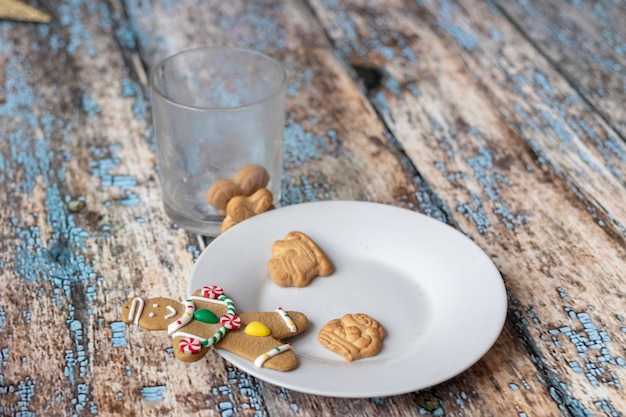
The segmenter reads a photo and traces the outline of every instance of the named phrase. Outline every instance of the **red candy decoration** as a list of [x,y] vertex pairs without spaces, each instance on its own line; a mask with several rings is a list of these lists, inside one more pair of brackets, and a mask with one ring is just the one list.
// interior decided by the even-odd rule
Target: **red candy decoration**
[[220,286],[210,285],[212,286],[203,286],[202,291],[202,296],[206,298],[215,299],[216,299],[225,292],[223,290]]
[[235,330],[239,329],[242,324],[241,318],[239,316],[235,315],[234,315],[225,314],[220,317],[220,324],[225,327],[231,330]]
[[202,348],[201,343],[198,339],[187,337],[182,339],[179,343],[179,350],[185,354],[198,354]]

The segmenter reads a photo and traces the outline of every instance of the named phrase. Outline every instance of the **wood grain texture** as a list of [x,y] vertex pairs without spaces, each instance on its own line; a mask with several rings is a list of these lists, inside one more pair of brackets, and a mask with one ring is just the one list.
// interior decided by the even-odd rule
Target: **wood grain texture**
[[[48,26],[0,21],[0,387],[0,415],[214,416],[614,416],[626,413],[623,386],[626,376],[625,286],[626,254],[626,152],[617,66],[607,69],[606,62],[622,63],[621,49],[623,10],[610,2],[565,4],[558,2],[407,1],[367,2],[333,0],[283,1],[58,0],[34,5],[53,16]],[[284,149],[283,205],[326,199],[372,200],[414,209],[457,227],[484,249],[502,271],[509,295],[509,317],[500,339],[481,361],[457,377],[423,392],[385,398],[338,399],[302,394],[258,381],[211,353],[199,363],[187,365],[174,360],[169,339],[162,334],[130,330],[121,322],[120,307],[130,295],[184,297],[188,274],[206,241],[172,225],[161,208],[146,75],[159,60],[175,52],[200,45],[231,45],[255,49],[277,58],[288,70],[288,105]],[[582,48],[561,48],[572,31],[586,33],[592,41],[575,38]],[[603,38],[607,43],[592,60],[587,52]],[[584,54],[585,64],[576,68],[577,54]]]
[[[2,412],[6,415],[25,415],[34,410],[38,415],[107,414],[142,415],[141,409],[160,396],[159,387],[166,387],[161,364],[168,355],[163,342],[148,335],[126,336],[119,315],[119,302],[137,291],[183,293],[193,260],[192,243],[186,233],[172,226],[160,208],[160,196],[154,170],[155,160],[150,136],[146,94],[135,76],[129,73],[115,38],[111,36],[111,17],[104,3],[64,2],[49,11],[56,17],[49,27],[2,22],[1,58],[4,80],[0,110],[2,121],[2,202],[2,279],[3,321]],[[124,351],[124,346],[145,345],[156,354],[137,360],[132,350]],[[69,210],[70,201],[84,201],[85,207],[76,213]],[[172,408],[172,397],[165,398],[162,409]],[[136,379],[137,367],[145,370],[144,380]],[[206,373],[191,370],[190,374],[200,379]],[[211,372],[226,374],[223,365]],[[135,397],[136,406],[126,400]],[[177,384],[169,389],[176,394]]]
[[[383,76],[381,86],[369,92],[373,103],[422,176],[451,208],[457,224],[494,258],[503,274],[511,297],[510,322],[535,365],[535,376],[552,395],[553,405],[567,415],[593,415],[612,410],[625,410],[621,383],[626,375],[623,356],[623,271],[626,264],[622,206],[625,196],[622,157],[625,147],[619,138],[587,104],[497,10],[482,2],[389,2],[378,8],[367,3],[315,1],[313,8],[344,55],[353,65],[378,69]],[[488,404],[497,404],[503,386],[516,392],[531,376],[505,372],[518,369],[520,358],[495,348],[486,359],[509,364],[499,368],[502,380],[485,381],[476,394]],[[528,395],[514,403],[508,402],[491,411],[444,402],[445,412],[469,415],[509,415],[541,409],[547,416],[553,413],[537,391],[529,390]],[[608,138],[612,151],[601,157],[592,136]],[[592,165],[605,167],[608,162],[619,171],[589,169]],[[592,184],[607,192],[603,197],[588,186]],[[590,130],[574,129],[582,124],[595,127]],[[600,156],[602,163],[590,163]]]
[[608,122],[624,138],[626,134],[626,113],[624,107],[626,100],[626,6],[623,2],[611,0],[597,1],[552,1],[499,1],[495,2],[509,18],[537,48],[542,54],[546,56],[567,80]]

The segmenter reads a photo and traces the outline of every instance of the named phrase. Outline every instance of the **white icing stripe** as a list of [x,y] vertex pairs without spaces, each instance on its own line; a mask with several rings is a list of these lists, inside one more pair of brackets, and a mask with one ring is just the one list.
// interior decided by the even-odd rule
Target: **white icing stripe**
[[170,335],[177,330],[181,328],[187,324],[192,320],[194,312],[195,312],[195,307],[193,301],[188,299],[184,301],[185,310],[181,318],[173,322],[168,325],[168,335]]
[[144,305],[145,303],[143,299],[139,297],[135,297],[132,302],[131,307],[129,314],[128,320],[133,322],[137,326],[141,315],[143,311]]
[[170,336],[173,338],[181,336],[183,337],[187,337],[199,340],[201,342],[203,342],[207,340],[208,339],[205,339],[196,335],[185,332],[180,331],[176,331]]
[[228,309],[228,313],[232,315],[236,314],[233,301],[224,295],[220,295],[218,299],[207,298],[202,296],[190,296],[189,299],[199,301],[210,302],[226,306]]
[[209,339],[206,339],[196,335],[181,331],[176,331],[171,335],[172,339],[179,336],[193,338],[198,340],[202,343],[207,343],[205,346],[210,347],[218,343],[229,330],[225,327],[220,327],[216,333]]
[[292,344],[283,344],[285,345],[278,346],[256,358],[254,362],[254,365],[260,368],[262,367],[266,360],[288,350],[292,348]]
[[168,319],[174,317],[176,314],[176,310],[171,306],[167,306],[166,308],[171,312],[165,316],[163,317],[166,319]]
[[292,333],[293,333],[297,332],[297,328],[294,321],[289,316],[286,311],[285,311],[280,307],[278,307],[275,311],[280,314],[285,323],[289,328]]
[[227,305],[227,303],[223,301],[221,301],[217,299],[206,298],[201,296],[190,296],[189,299],[199,301],[209,302],[223,305]]

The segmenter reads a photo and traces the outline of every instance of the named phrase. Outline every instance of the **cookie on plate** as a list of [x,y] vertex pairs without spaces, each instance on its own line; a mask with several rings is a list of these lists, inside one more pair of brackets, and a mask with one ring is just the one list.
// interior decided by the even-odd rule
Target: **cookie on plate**
[[268,263],[269,274],[274,282],[278,285],[284,287],[290,286],[301,287],[308,286],[314,277],[319,276],[328,276],[334,272],[334,268],[328,257],[310,237],[303,233],[298,231],[292,231],[285,236],[284,240],[279,240],[274,243],[272,247],[272,257]]
[[377,355],[381,349],[385,333],[383,326],[377,321],[367,314],[357,313],[359,314],[347,314],[340,318],[334,319],[328,322],[320,331],[318,335],[319,342],[329,349],[341,355],[348,361],[358,360],[358,359]]

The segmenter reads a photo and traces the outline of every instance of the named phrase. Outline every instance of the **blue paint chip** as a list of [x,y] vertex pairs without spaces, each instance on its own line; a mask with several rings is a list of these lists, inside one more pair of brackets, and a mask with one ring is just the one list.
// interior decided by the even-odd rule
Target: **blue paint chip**
[[34,414],[29,411],[30,407],[30,404],[35,395],[35,383],[28,377],[24,380],[18,382],[16,390],[11,387],[10,391],[16,396],[20,398],[20,400],[16,402],[17,410],[16,415],[23,415],[28,416]]
[[229,410],[233,408],[233,406],[232,402],[221,402],[218,404],[219,410]]
[[82,324],[81,322],[77,320],[73,320],[70,324],[70,330],[74,332],[76,332],[82,330]]
[[113,154],[113,156],[106,158],[107,152],[101,149],[93,147],[90,149],[93,155],[102,158],[88,163],[93,177],[100,178],[102,187],[117,187],[123,190],[125,197],[119,200],[119,204],[123,206],[135,206],[140,203],[140,199],[131,189],[137,185],[137,181],[135,177],[126,175],[114,175],[110,174],[110,170],[118,166],[120,161],[114,154],[119,148],[119,145],[112,145],[107,148],[108,153]]
[[320,159],[324,154],[336,155],[338,147],[337,138],[329,132],[326,136],[316,135],[308,131],[300,124],[296,122],[292,115],[288,115],[285,128],[283,152],[284,165],[287,167],[299,167],[304,163],[312,159]]
[[153,386],[151,387],[144,387],[140,390],[142,395],[145,400],[151,403],[162,402],[163,400],[163,395],[167,390],[167,386]]
[[395,122],[391,108],[386,95],[385,90],[380,89],[371,99],[373,104],[385,118],[391,122],[390,124],[394,124]]
[[493,41],[498,42],[502,42],[503,40],[503,36],[500,30],[496,28],[492,28],[490,31],[490,36]]
[[394,59],[395,53],[394,49],[384,46],[382,46],[377,49],[383,56],[386,60],[390,61]]
[[[505,201],[500,196],[500,186],[509,184],[509,179],[505,176],[495,171],[493,160],[493,156],[489,150],[484,147],[480,147],[476,156],[467,159],[468,165],[473,169],[475,178],[482,187],[483,192],[486,197],[497,205],[494,212],[509,230],[513,230],[516,226],[526,223],[524,215],[512,213]],[[477,195],[472,197],[479,207],[483,206]],[[488,227],[489,220],[485,217],[480,222]],[[481,133],[475,130],[472,134],[482,137]]]
[[194,245],[188,245],[187,247],[187,251],[193,255],[194,262],[195,261],[196,261],[200,255],[200,251],[198,247]]
[[606,329],[598,328],[594,323],[590,314],[584,311],[577,312],[567,306],[564,310],[572,320],[576,321],[582,328],[582,332],[575,328],[579,326],[564,326],[558,329],[554,329],[549,332],[552,334],[559,333],[565,335],[578,351],[582,365],[577,361],[572,360],[568,361],[570,368],[577,373],[584,374],[590,383],[594,386],[599,386],[602,384],[615,387],[622,390],[622,384],[616,373],[610,370],[610,366],[617,366],[626,367],[626,363],[622,357],[615,357],[611,352],[608,344],[613,341]]
[[227,374],[231,385],[238,388],[240,394],[246,397],[247,403],[255,410],[257,414],[263,415],[262,398],[260,393],[260,389],[257,382],[251,378],[249,374],[243,372],[227,364]]
[[124,78],[121,82],[122,95],[125,97],[132,97],[136,100],[132,108],[133,114],[135,118],[143,120],[148,112],[148,105],[142,88],[130,78]]
[[127,327],[125,323],[121,322],[112,322],[110,326],[112,333],[111,342],[113,347],[123,347],[128,345],[126,338],[126,331]]
[[439,22],[439,26],[452,36],[462,48],[470,52],[474,51],[478,46],[478,42],[474,36],[470,33],[464,30],[460,27],[452,23],[446,22]]
[[100,108],[96,101],[91,98],[87,96],[83,96],[81,101],[83,110],[89,117],[93,117],[97,115],[100,111]]
[[116,29],[115,33],[116,37],[123,47],[127,49],[136,49],[136,43],[135,32],[131,29],[131,25],[129,25],[127,21],[122,21],[121,25]]

